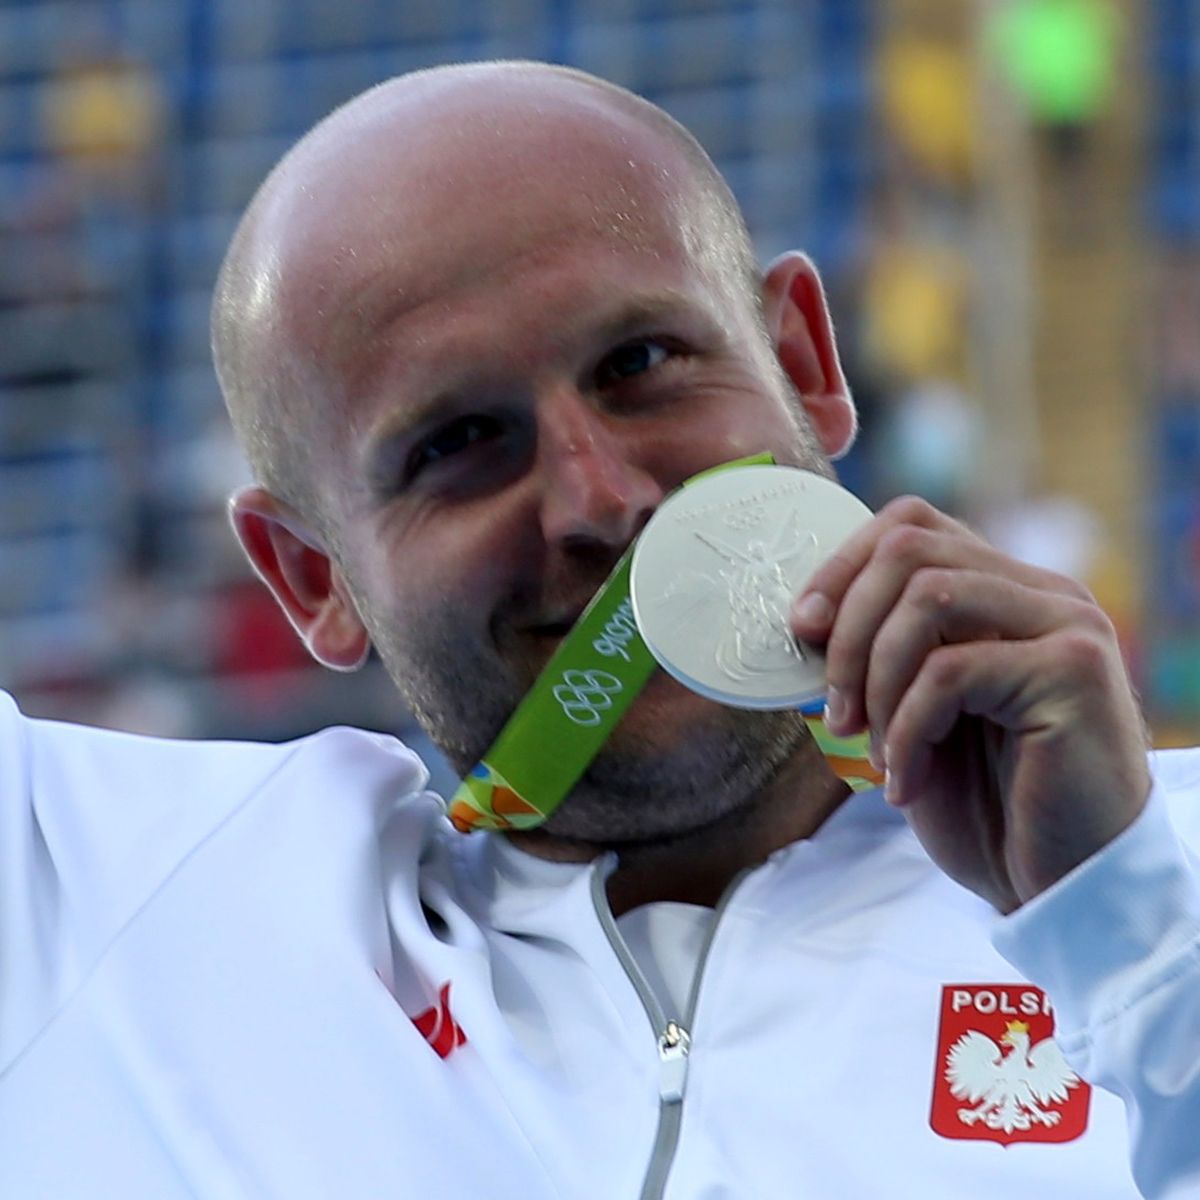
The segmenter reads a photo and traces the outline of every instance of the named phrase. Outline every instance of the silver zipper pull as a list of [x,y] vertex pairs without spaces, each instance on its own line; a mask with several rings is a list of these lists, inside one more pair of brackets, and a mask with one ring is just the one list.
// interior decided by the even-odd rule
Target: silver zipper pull
[[669,1021],[658,1042],[660,1069],[660,1098],[668,1102],[681,1102],[684,1092],[687,1068],[687,1059],[690,1047],[690,1037],[687,1030],[674,1021]]

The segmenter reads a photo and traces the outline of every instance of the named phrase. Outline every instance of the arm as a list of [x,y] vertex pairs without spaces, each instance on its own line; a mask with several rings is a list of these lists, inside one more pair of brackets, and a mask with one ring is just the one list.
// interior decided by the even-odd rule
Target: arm
[[1200,752],[1171,753],[1142,816],[1126,832],[1058,883],[999,923],[993,939],[1000,953],[1054,997],[1057,1022],[1056,1040],[1081,1076],[1121,1096],[1127,1108],[1133,1147],[1133,1173],[1141,1191],[1154,1200],[1200,1193],[1200,891],[1200,859],[1177,835],[1168,808],[1171,792],[1200,810]]

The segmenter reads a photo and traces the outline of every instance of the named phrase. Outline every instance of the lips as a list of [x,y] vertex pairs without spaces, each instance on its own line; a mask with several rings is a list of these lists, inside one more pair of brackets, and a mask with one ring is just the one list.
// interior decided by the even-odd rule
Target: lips
[[575,625],[583,610],[582,607],[572,615],[540,622],[527,626],[528,631],[538,637],[553,637],[560,638],[566,636]]
[[541,604],[538,612],[531,614],[529,618],[517,621],[516,626],[519,630],[539,636],[561,637],[569,633],[594,598],[594,593],[590,593],[583,597],[564,602]]
[[572,615],[557,616],[541,621],[524,621],[508,626],[508,635],[500,645],[502,654],[519,679],[523,679],[527,688],[557,651],[575,624],[582,609]]
[[540,597],[530,597],[529,602],[513,609],[497,623],[498,627],[510,629],[515,635],[540,639],[562,639],[572,630],[605,582],[607,575],[597,581],[590,591],[580,591],[578,579],[570,580],[570,588],[550,589]]

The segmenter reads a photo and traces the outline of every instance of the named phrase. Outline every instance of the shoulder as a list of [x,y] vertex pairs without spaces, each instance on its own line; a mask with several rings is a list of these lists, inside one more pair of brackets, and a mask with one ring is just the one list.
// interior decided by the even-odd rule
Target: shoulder
[[[194,857],[221,844],[241,851],[241,861],[258,864],[258,850],[284,842],[310,850],[316,863],[349,841],[371,838],[385,811],[414,809],[432,824],[441,807],[407,802],[425,786],[427,774],[419,758],[393,737],[349,728],[333,728],[284,744],[167,740],[28,718],[7,695],[0,693],[0,942],[0,1067],[71,994],[120,933]],[[221,884],[235,890],[240,881],[223,875]],[[291,874],[304,873],[307,864],[297,861]]]
[[329,820],[319,815],[334,807],[342,821],[355,811],[369,824],[378,806],[424,788],[428,775],[419,758],[393,736],[337,726],[285,744],[160,739],[24,717],[9,696],[0,693],[0,854],[9,878],[26,874],[75,897],[108,925],[148,895],[193,849],[250,805],[287,804],[290,820]]
[[111,822],[145,804],[217,815],[264,788],[281,772],[349,771],[352,778],[386,777],[391,785],[419,791],[428,775],[418,757],[393,736],[347,727],[336,727],[280,744],[233,741],[175,740],[24,717],[9,696],[0,692],[0,765],[8,787],[26,788],[34,800],[49,804],[67,800],[78,815],[99,806]]

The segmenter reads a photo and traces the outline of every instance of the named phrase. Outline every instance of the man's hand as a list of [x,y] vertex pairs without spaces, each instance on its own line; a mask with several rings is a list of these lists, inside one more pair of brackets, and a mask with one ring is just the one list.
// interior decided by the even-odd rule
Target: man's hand
[[793,610],[793,630],[800,639],[827,646],[829,729],[839,735],[870,728],[874,757],[888,772],[888,798],[901,807],[931,857],[952,877],[1006,913],[1047,888],[1126,829],[1143,808],[1150,788],[1145,729],[1111,623],[1082,585],[1062,576],[1012,560],[921,499],[906,497],[888,505],[815,574]]

